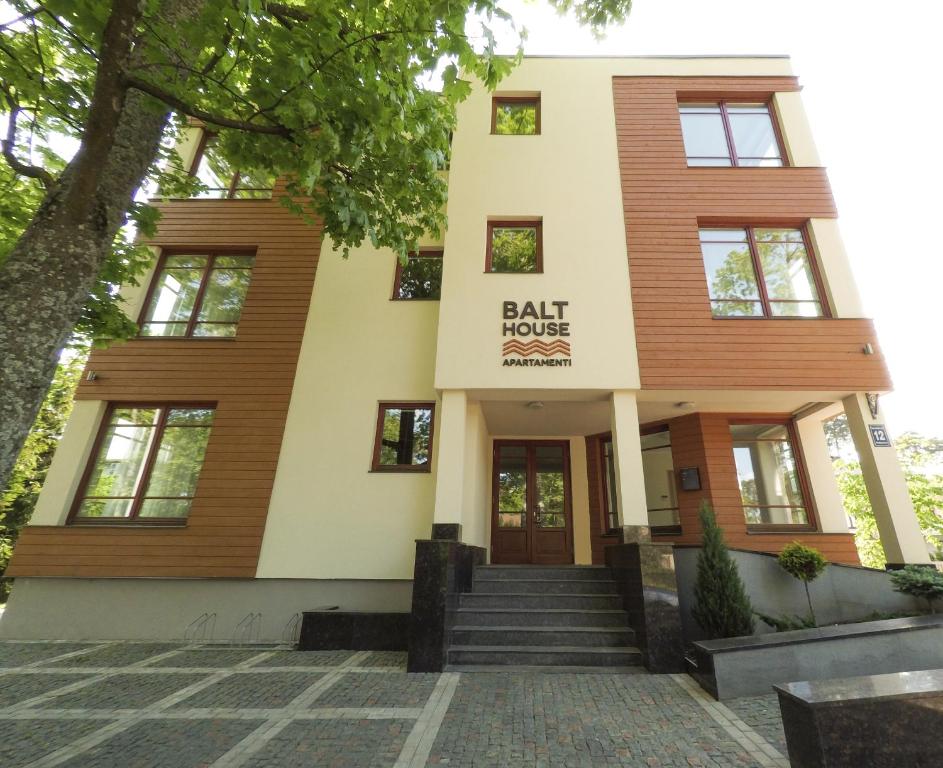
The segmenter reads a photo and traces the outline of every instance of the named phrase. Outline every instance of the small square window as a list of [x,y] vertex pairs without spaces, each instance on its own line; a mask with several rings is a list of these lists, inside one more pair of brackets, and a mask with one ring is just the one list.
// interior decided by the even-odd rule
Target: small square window
[[406,265],[397,260],[392,300],[440,300],[443,259],[443,252],[439,250],[410,253]]
[[494,96],[492,103],[492,135],[540,135],[540,96]]
[[496,221],[488,223],[488,235],[486,265],[486,271],[494,273],[539,273],[543,271],[542,256],[542,227],[539,221]]
[[386,402],[379,405],[372,467],[372,471],[430,471],[432,450],[434,403],[398,403]]

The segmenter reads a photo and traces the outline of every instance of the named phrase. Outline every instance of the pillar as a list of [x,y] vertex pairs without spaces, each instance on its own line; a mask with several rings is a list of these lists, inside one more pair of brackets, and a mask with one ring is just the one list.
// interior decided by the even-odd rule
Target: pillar
[[465,390],[443,390],[441,397],[441,403],[434,437],[437,455],[434,511],[433,524],[461,524],[464,493],[463,483],[464,475],[466,435],[466,417],[467,399]]
[[617,485],[619,521],[623,528],[637,529],[644,528],[646,532],[649,524],[645,491],[636,392],[631,390],[619,390],[612,393],[611,402],[611,422]]
[[875,446],[869,426],[875,424],[883,425],[884,421],[879,411],[877,418],[872,416],[864,393],[856,393],[843,399],[843,404],[848,423],[859,458],[864,481],[875,517],[877,526],[889,566],[899,566],[905,564],[930,562],[927,546],[919,526],[895,449],[891,446]]
[[843,503],[820,414],[813,414],[795,422],[798,437],[813,496],[820,530],[829,533],[849,533],[848,519],[844,510]]

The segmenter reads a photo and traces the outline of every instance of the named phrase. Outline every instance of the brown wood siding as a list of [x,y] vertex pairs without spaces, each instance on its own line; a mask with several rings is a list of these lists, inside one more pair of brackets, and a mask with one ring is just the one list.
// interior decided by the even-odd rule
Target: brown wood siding
[[737,478],[728,417],[722,414],[695,413],[674,419],[669,422],[674,467],[676,472],[683,467],[698,467],[702,487],[700,491],[678,491],[682,535],[656,537],[656,541],[670,541],[681,544],[700,544],[702,533],[699,518],[701,500],[709,500],[729,546],[754,551],[777,553],[788,543],[798,540],[821,551],[829,561],[854,564],[860,564],[853,535],[849,533],[821,533],[813,531],[790,531],[771,533],[752,533],[747,530]]
[[[613,82],[616,125],[633,306],[642,388],[763,389],[884,391],[890,388],[890,378],[870,319],[713,319],[698,237],[698,224],[801,226],[811,218],[832,218],[837,215],[824,168],[687,168],[678,110],[679,99],[728,97],[743,100],[767,100],[776,92],[799,90],[794,77],[698,78],[650,77],[616,77]],[[873,344],[875,355],[861,354],[865,343]]]
[[245,201],[193,200],[160,203],[163,215],[153,245],[200,250],[237,247],[256,251],[256,260],[236,338],[229,340],[135,340],[93,353],[87,368],[98,373],[97,381],[81,383],[76,398],[86,400],[154,402],[199,400],[217,403],[215,419],[195,497],[185,528],[110,526],[37,526],[24,529],[7,575],[12,576],[140,577],[254,577],[321,245],[321,228],[309,226],[274,200]]

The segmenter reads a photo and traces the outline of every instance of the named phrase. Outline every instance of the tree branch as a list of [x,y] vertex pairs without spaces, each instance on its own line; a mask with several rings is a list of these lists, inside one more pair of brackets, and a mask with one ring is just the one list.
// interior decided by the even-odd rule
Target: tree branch
[[208,113],[187,103],[173,94],[159,87],[135,77],[126,76],[122,79],[126,86],[138,90],[155,98],[185,115],[198,119],[209,124],[253,133],[280,136],[291,140],[292,134],[287,127],[280,125],[262,125]]
[[6,162],[15,173],[24,176],[37,179],[47,188],[54,184],[54,177],[43,168],[26,163],[17,158],[14,151],[16,140],[16,127],[18,115],[22,110],[5,84],[3,90],[9,109],[8,122],[6,136],[2,141],[2,154]]

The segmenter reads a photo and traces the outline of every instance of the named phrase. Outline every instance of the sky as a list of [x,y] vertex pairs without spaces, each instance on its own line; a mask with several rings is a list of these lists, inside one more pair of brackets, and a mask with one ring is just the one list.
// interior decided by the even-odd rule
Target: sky
[[[867,315],[874,318],[896,389],[880,401],[891,434],[914,431],[943,438],[943,240],[926,224],[943,220],[943,198],[938,187],[943,177],[943,100],[937,90],[943,70],[940,49],[943,38],[943,5],[934,0],[897,0],[893,3],[853,0],[635,0],[628,21],[599,41],[571,20],[560,17],[544,3],[513,0],[505,5],[527,30],[526,55],[653,55],[740,54],[788,55],[803,87],[802,95],[822,162],[826,167],[838,207],[840,225]],[[517,38],[507,30],[499,36],[504,52],[513,53]]]

